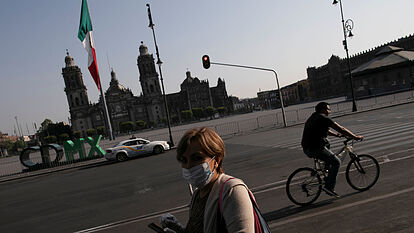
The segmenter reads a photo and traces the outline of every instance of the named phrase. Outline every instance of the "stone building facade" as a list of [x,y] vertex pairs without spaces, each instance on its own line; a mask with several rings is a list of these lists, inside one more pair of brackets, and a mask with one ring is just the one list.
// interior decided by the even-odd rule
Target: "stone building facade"
[[308,83],[306,79],[304,79],[290,85],[281,88],[281,92],[283,97],[283,101],[286,106],[291,105],[297,104],[309,101],[310,93],[309,87]]
[[377,95],[402,90],[414,89],[414,51],[408,51],[398,47],[392,46],[385,46],[376,53],[374,58],[356,68],[352,73],[354,82],[355,94],[358,97]]
[[[346,58],[342,59],[337,56],[332,55],[328,61],[328,63],[319,67],[311,67],[307,68],[307,77],[309,85],[311,98],[314,100],[332,97],[346,96],[350,97],[350,83]],[[414,50],[414,35],[410,35],[374,48],[354,55],[350,57],[351,70],[355,69],[361,65],[374,59],[379,50],[385,46],[393,46],[402,48],[406,50]]]
[[211,106],[215,108],[221,107],[225,107],[229,112],[233,112],[233,105],[231,99],[227,94],[225,81],[219,77],[215,87],[210,87],[209,80],[201,80],[196,77],[192,77],[190,71],[187,71],[185,80],[181,83],[180,88],[180,92],[176,93],[168,94],[167,99],[169,106],[170,115],[176,115],[180,118],[181,111],[187,110],[191,110],[195,108],[204,108],[208,106]]
[[[131,90],[123,86],[118,80],[114,71],[111,71],[111,79],[109,88],[104,92],[113,131],[116,133],[120,131],[120,123],[128,121],[135,122],[141,120],[147,122],[151,122],[157,126],[162,126],[165,124],[166,112],[163,95],[160,87],[159,76],[156,70],[155,63],[153,55],[148,53],[148,48],[141,42],[137,64],[139,72],[139,82],[141,86],[142,92],[140,96],[134,96]],[[75,65],[73,58],[67,53],[65,60],[65,66],[62,70],[69,110],[72,129],[86,135],[86,131],[91,128],[97,128],[105,125],[105,118],[102,97],[100,97],[98,103],[91,103],[88,98],[87,89],[83,82],[82,73],[79,67]],[[228,108],[228,110],[232,110],[231,102],[227,94],[226,88],[224,80],[219,78],[217,86],[210,88],[208,81],[191,77],[190,71],[187,71],[186,78],[180,86],[180,92],[167,95],[167,103],[171,114],[175,114],[179,115],[181,111],[210,106],[219,107],[223,106]]]

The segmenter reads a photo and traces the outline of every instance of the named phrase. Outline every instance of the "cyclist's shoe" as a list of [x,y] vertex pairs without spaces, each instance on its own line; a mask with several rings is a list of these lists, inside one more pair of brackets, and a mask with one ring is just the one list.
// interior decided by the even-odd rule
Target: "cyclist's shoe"
[[327,195],[332,196],[338,198],[341,196],[334,191],[334,190],[326,188],[327,187],[323,187],[322,189]]

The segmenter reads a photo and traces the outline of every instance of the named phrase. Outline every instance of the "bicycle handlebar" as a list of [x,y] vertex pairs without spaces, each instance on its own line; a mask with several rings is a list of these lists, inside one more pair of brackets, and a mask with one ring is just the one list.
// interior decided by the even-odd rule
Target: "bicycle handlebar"
[[349,141],[362,141],[363,139],[360,140],[349,137],[344,137],[347,139],[343,142],[345,146],[346,145],[347,145]]

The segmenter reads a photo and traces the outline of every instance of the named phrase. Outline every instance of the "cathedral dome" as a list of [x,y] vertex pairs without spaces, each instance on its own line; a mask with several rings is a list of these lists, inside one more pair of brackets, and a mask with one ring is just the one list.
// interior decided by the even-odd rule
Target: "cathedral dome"
[[148,47],[142,43],[144,42],[142,40],[141,42],[141,46],[140,44],[139,50],[141,57],[142,55],[146,55],[150,54],[148,52]]
[[69,67],[74,66],[74,61],[73,57],[70,56],[68,50],[66,50],[67,57],[66,55],[65,60],[66,67]]

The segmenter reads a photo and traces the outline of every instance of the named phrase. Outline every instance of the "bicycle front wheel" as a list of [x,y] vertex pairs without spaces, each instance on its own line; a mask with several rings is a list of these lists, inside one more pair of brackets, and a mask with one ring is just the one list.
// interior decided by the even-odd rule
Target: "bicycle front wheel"
[[288,198],[295,204],[303,206],[308,205],[314,202],[320,195],[322,187],[322,180],[316,170],[310,168],[304,167],[306,168],[300,168],[294,171],[288,178],[286,185],[286,190]]
[[379,165],[376,159],[370,155],[366,154],[362,154],[357,156],[358,157],[352,159],[348,164],[346,170],[346,178],[348,183],[353,189],[361,191],[365,191],[371,188],[377,181],[379,177],[380,169]]

